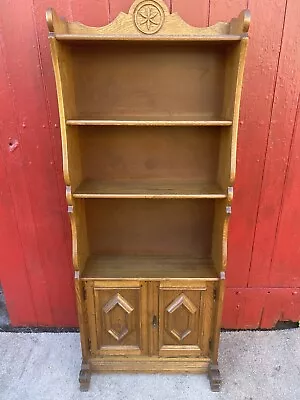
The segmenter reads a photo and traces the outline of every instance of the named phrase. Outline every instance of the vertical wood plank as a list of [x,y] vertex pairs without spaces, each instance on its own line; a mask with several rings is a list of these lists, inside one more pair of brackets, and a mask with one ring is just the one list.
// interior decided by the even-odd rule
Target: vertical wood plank
[[[26,161],[22,147],[22,134],[25,128],[18,118],[18,110],[13,89],[13,78],[9,67],[7,47],[9,45],[5,39],[5,34],[3,26],[2,14],[0,14],[0,22],[2,34],[0,40],[1,61],[0,66],[0,94],[1,114],[0,145],[3,164],[2,173],[6,172],[7,176],[3,178],[3,184],[7,181],[7,192],[3,194],[1,211],[2,215],[1,222],[5,237],[1,247],[1,260],[2,268],[1,277],[6,295],[8,310],[12,324],[17,325],[38,324],[53,324],[51,307],[47,293],[47,286],[45,277],[41,268],[41,260],[38,247],[36,227],[33,221],[32,206],[29,196],[26,178]],[[3,10],[8,11],[4,3]],[[3,222],[7,220],[7,227]],[[10,222],[6,219],[10,216]],[[13,217],[16,221],[15,227]],[[6,260],[7,265],[3,264]],[[15,297],[18,292],[18,298]],[[4,202],[9,200],[9,203]]]
[[121,12],[125,12],[127,13],[133,1],[131,0],[107,0],[109,5],[109,22],[113,21],[119,14]]
[[299,321],[300,317],[300,288],[227,288],[225,296],[224,309],[222,325],[225,329],[258,329],[256,328],[270,329],[274,327],[278,321]]
[[300,102],[298,99],[298,107],[297,118],[294,130],[290,159],[286,180],[283,190],[283,196],[282,209],[279,222],[270,271],[269,280],[270,286],[274,286],[300,287],[300,247],[299,243],[300,233],[300,210],[299,206],[300,192]]
[[52,318],[45,318],[47,307],[43,311],[39,324],[62,325],[75,325],[77,320],[74,305],[70,311],[70,301],[74,301],[74,292],[70,259],[66,251],[66,238],[64,233],[63,210],[61,206],[58,190],[57,176],[55,170],[48,121],[47,109],[36,39],[36,34],[31,2],[21,3],[17,14],[14,6],[11,2],[5,1],[6,15],[2,20],[2,33],[6,44],[7,60],[7,66],[10,73],[15,98],[16,118],[19,122],[20,138],[20,147],[22,148],[23,160],[22,164],[26,189],[28,194],[32,216],[28,218],[33,224],[35,230],[38,250],[30,253],[41,256],[37,263],[32,264],[31,279],[38,279],[32,287],[32,291],[40,297],[47,295],[50,303]]
[[201,0],[203,1],[195,0],[172,0],[172,12],[176,12],[188,23],[195,26],[200,27],[204,27],[208,25],[209,19],[209,0]]
[[[4,128],[1,124],[0,131],[0,140],[2,144],[0,155],[0,179],[1,183],[0,200],[0,240],[1,244],[0,253],[0,280],[5,294],[6,304],[10,319],[12,325],[17,326],[32,324],[36,324],[37,320],[31,290],[30,283],[28,279],[23,248],[18,228],[18,221],[17,221],[9,184],[6,174],[6,170],[2,156],[3,147],[10,147],[4,142],[3,144],[3,138],[1,133]],[[4,93],[2,85],[3,71],[0,70],[0,93]],[[0,94],[0,104],[2,104],[2,97]],[[16,292],[18,295],[19,302],[16,298]],[[9,97],[9,93],[6,98],[6,101]]]
[[[274,99],[263,178],[262,188],[259,203],[259,207],[253,251],[251,269],[249,277],[249,286],[271,286],[275,283],[294,286],[293,276],[300,282],[299,272],[292,273],[286,260],[279,268],[278,262],[276,270],[277,278],[272,282],[273,265],[272,260],[277,228],[281,207],[284,185],[294,129],[294,124],[300,87],[300,2],[290,1],[287,4],[285,23]],[[289,238],[284,239],[281,235],[281,242],[276,242],[279,247],[288,247],[291,254]],[[293,225],[291,222],[291,230]]]
[[74,21],[80,21],[80,22],[90,26],[99,26],[106,25],[109,21],[109,5],[108,0],[88,0],[84,1],[80,0],[71,0],[72,16]]
[[217,0],[210,0],[209,24],[210,26],[220,21],[229,22],[232,18],[237,17],[242,10],[247,8],[247,0],[225,0],[221,1]]
[[285,289],[280,288],[276,289],[270,289],[266,291],[264,306],[260,327],[268,329],[273,327],[279,320],[284,321],[299,321],[300,317],[300,293],[299,289],[293,289],[289,288]]
[[247,285],[250,267],[255,229],[264,164],[275,85],[285,11],[285,0],[276,0],[269,4],[267,12],[265,3],[258,0],[250,0],[249,5],[254,23],[250,26],[250,39],[246,64],[241,106],[237,161],[237,171],[229,232],[228,265],[228,275],[227,286],[234,287],[242,287]]

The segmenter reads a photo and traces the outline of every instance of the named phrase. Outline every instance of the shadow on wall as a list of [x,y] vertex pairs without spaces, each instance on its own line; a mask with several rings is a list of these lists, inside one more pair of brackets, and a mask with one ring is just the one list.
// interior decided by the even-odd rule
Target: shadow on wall
[[6,327],[10,325],[10,322],[6,306],[5,301],[4,295],[1,284],[0,285],[0,331],[2,327]]

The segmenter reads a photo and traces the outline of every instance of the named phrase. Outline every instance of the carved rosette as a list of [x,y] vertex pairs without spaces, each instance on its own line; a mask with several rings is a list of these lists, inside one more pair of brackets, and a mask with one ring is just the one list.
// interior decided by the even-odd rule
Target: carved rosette
[[153,34],[158,32],[161,28],[164,22],[164,11],[160,5],[156,2],[151,0],[145,0],[138,4],[134,11],[134,22],[136,26],[139,31],[145,34]]

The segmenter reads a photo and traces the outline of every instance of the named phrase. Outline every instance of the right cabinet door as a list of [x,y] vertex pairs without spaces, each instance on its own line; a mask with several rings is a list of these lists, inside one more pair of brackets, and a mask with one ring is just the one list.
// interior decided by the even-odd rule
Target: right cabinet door
[[213,283],[200,281],[161,281],[159,288],[159,355],[165,357],[173,357],[188,356],[195,357],[208,356],[209,350],[209,342],[211,335],[212,320],[214,310],[213,287]]

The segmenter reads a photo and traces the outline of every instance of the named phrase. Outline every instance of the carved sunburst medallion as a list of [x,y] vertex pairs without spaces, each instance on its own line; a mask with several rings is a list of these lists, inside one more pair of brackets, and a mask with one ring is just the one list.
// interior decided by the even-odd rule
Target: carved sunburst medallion
[[134,12],[134,19],[136,27],[143,33],[148,34],[153,34],[159,31],[163,24],[164,20],[164,12],[162,8],[159,4],[154,1],[147,0],[140,3],[136,8]]

